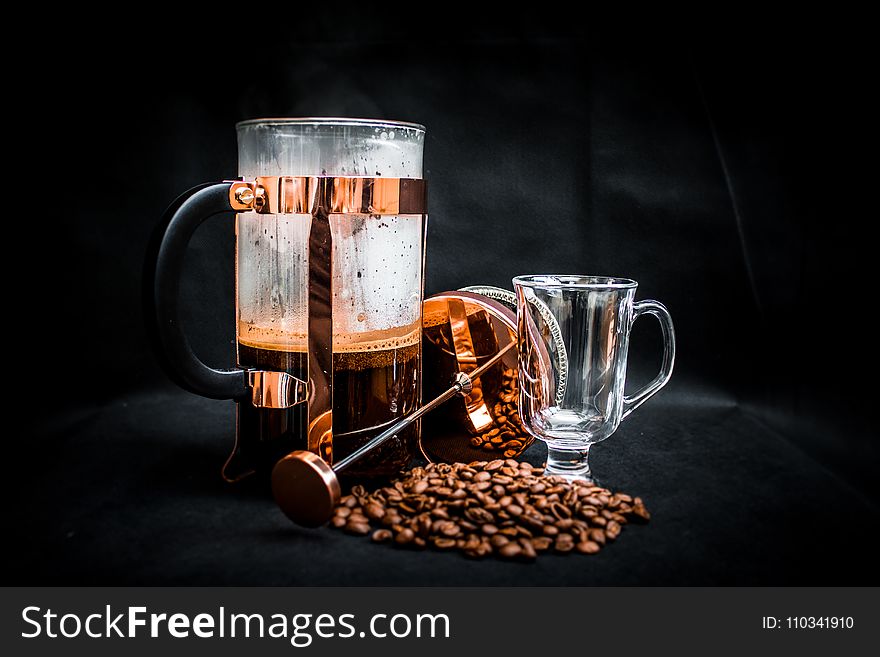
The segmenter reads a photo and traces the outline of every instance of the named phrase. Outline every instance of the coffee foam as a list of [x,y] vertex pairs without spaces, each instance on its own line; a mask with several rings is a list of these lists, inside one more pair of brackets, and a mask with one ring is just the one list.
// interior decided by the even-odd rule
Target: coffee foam
[[375,350],[341,351],[334,349],[333,364],[334,371],[359,371],[370,369],[400,366],[419,356],[420,350],[420,345],[416,343],[399,346],[387,347]]
[[[408,326],[355,334],[333,334],[333,354],[359,354],[373,352],[382,352],[420,345],[421,329],[419,322]],[[307,336],[300,332],[293,332],[271,325],[239,322],[238,343],[249,347],[266,350],[305,353],[307,349]]]

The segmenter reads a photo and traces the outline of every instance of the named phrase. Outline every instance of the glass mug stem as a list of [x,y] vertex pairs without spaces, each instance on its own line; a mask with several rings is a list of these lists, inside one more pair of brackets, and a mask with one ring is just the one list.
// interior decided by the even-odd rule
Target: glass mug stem
[[594,482],[588,461],[590,444],[574,449],[558,448],[548,444],[547,462],[545,474],[562,476],[568,479],[583,479]]

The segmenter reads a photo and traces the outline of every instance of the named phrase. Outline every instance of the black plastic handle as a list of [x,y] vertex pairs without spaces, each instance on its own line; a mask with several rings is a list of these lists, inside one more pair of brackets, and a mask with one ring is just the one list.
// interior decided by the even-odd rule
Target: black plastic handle
[[150,337],[157,357],[170,378],[186,390],[212,399],[241,399],[249,393],[247,372],[241,369],[219,370],[207,366],[193,352],[179,322],[179,285],[186,249],[193,234],[203,221],[216,214],[234,211],[229,202],[230,182],[204,184],[189,190],[175,200],[169,207],[154,234],[147,255],[144,278],[144,309]]

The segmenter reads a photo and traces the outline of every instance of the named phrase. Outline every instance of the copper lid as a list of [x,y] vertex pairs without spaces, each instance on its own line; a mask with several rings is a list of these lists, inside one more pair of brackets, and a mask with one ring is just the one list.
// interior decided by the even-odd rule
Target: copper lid
[[[471,394],[450,401],[423,420],[420,444],[422,453],[429,461],[462,462],[500,458],[517,458],[534,440],[521,425],[517,408],[517,352],[513,348],[494,366],[473,382]],[[469,373],[510,343],[516,341],[516,314],[508,305],[514,297],[512,292],[495,288],[469,288],[482,294],[466,290],[442,292],[425,299],[423,315],[423,399],[431,399],[447,388],[452,377],[459,372]]]

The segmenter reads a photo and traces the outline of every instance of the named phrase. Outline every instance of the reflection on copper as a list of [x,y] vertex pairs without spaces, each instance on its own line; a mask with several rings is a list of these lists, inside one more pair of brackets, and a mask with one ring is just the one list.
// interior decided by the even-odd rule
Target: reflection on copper
[[252,211],[262,214],[314,214],[317,206],[322,205],[328,213],[357,214],[426,214],[426,182],[422,179],[370,177],[351,177],[263,176],[256,178],[253,182],[231,181],[230,204],[235,212]]
[[328,411],[309,422],[308,431],[308,447],[309,451],[318,455],[329,464],[333,464],[333,444],[332,421],[332,412]]
[[[469,325],[470,320],[463,299],[451,298],[446,301],[453,346],[458,364],[459,371],[468,374],[476,369],[478,365],[476,353]],[[472,381],[472,389],[468,394],[464,395],[468,414],[472,425],[476,431],[482,431],[492,424],[493,420],[484,401],[482,381],[478,379]],[[478,311],[479,318],[473,317],[475,321],[488,321],[484,311]],[[497,351],[497,342],[494,349]]]
[[604,363],[607,365],[614,362],[615,352],[618,342],[617,334],[618,334],[617,312],[615,307],[617,304],[611,303],[606,306],[603,311],[603,319],[602,324],[605,329],[601,337],[601,341],[604,347],[603,351]]
[[[319,188],[318,177],[284,177],[277,180],[277,192],[275,196],[278,201],[277,213],[284,214],[310,214],[314,213],[316,196]],[[268,188],[272,180],[257,178],[258,183],[265,180],[264,185]],[[271,194],[266,201],[271,205],[273,196]]]
[[290,408],[307,400],[307,383],[285,372],[252,370],[248,373],[248,382],[251,389],[251,403],[258,408],[274,408],[279,409]]
[[[309,384],[308,415],[309,426],[308,450],[319,454],[323,443],[329,441],[324,431],[317,431],[312,429],[322,426],[317,423],[319,417],[332,429],[333,386],[333,368],[332,335],[333,329],[332,306],[332,235],[328,213],[318,206],[311,220],[308,248],[308,373]],[[322,455],[332,466],[332,445],[328,449],[331,458]]]
[[[518,311],[518,360],[520,389],[519,400],[522,415],[534,415],[537,409],[545,408],[555,401],[556,384],[554,368],[550,366],[552,362],[542,337],[542,328],[537,325],[533,313],[528,310]],[[518,304],[523,308],[532,308],[524,295],[532,292],[522,287],[517,293],[521,296]],[[524,407],[529,409],[528,413],[522,411]],[[537,317],[544,318],[538,312]]]

